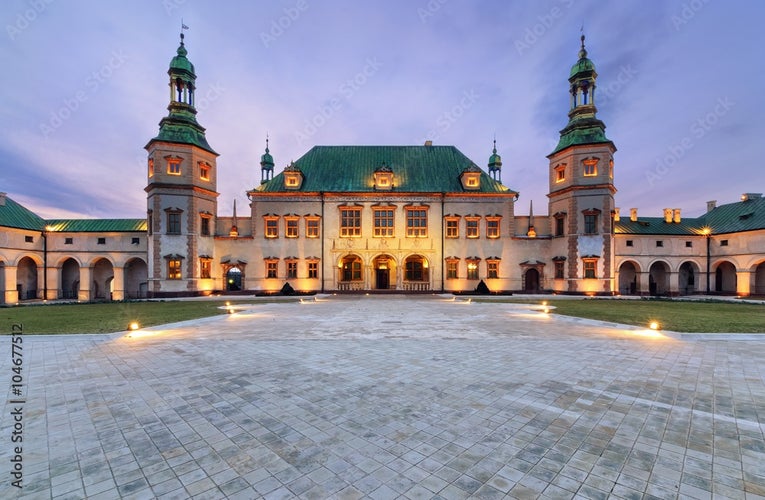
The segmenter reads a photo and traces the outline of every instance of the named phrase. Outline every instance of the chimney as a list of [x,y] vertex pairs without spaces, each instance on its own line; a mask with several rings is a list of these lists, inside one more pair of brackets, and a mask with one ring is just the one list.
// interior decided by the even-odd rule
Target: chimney
[[6,204],[6,197],[7,193],[3,192],[0,192],[0,206],[5,206]]
[[616,207],[615,209],[614,207],[614,214],[613,219],[615,222],[619,222],[620,220],[620,208]]
[[424,144],[424,146],[429,147],[433,145],[432,140],[426,140]]
[[679,208],[675,208],[673,212],[673,219],[674,223],[680,223],[681,221],[681,209]]
[[632,222],[636,222],[638,219],[638,209],[636,208],[631,208],[630,211],[630,219]]
[[712,210],[716,208],[716,200],[710,200],[712,201],[707,201],[707,212],[711,212]]
[[665,208],[664,210],[663,208],[664,218],[664,222],[666,223],[670,223],[672,222],[673,212],[671,208]]

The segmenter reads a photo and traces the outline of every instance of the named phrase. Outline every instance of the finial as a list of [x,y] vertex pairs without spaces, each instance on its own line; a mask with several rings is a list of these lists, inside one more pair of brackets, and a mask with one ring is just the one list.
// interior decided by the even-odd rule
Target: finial
[[579,58],[582,59],[587,57],[587,51],[585,47],[585,36],[583,32],[583,27],[582,25],[581,31],[582,33],[580,38],[581,42],[581,47],[579,53]]
[[180,35],[181,45],[184,45],[184,36],[185,38],[183,31],[189,29],[189,27],[184,24],[182,18],[181,23],[181,31]]
[[265,153],[269,153],[269,137],[267,132],[266,143]]
[[495,154],[497,153],[496,146],[496,136],[493,141],[493,154]]

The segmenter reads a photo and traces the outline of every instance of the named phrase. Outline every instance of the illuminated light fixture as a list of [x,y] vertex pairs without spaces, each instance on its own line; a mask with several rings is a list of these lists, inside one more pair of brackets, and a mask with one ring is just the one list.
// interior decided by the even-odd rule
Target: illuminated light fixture
[[139,329],[140,328],[140,324],[136,321],[134,321],[130,323],[128,327],[128,330],[133,331],[135,331]]
[[545,306],[543,310],[543,311],[545,314],[549,314],[550,310],[549,307]]
[[658,322],[656,321],[651,321],[649,324],[649,328],[652,330],[658,330],[660,326]]
[[547,301],[543,301],[542,304],[543,306],[547,306],[548,304],[548,302]]
[[233,314],[235,312],[234,308],[230,307],[227,308],[227,313],[229,314]]
[[227,308],[228,307],[230,306],[230,302],[228,300],[225,304]]

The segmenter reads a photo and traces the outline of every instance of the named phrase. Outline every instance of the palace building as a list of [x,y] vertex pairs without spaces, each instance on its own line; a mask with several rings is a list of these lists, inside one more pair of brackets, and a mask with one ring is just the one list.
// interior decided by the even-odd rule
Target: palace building
[[36,299],[117,300],[133,298],[185,296],[224,292],[276,293],[286,286],[298,292],[394,291],[399,292],[470,292],[479,288],[493,292],[658,295],[722,293],[742,295],[765,295],[765,200],[757,193],[745,193],[739,202],[718,206],[709,201],[706,215],[684,219],[678,209],[665,209],[663,217],[638,217],[637,208],[623,214],[615,205],[615,148],[597,114],[597,74],[582,39],[578,57],[569,74],[570,96],[569,120],[549,158],[548,215],[515,215],[518,192],[502,182],[502,162],[495,145],[484,170],[453,146],[431,144],[398,146],[315,146],[277,175],[267,139],[261,162],[261,183],[246,192],[250,203],[246,214],[218,217],[217,153],[206,140],[204,128],[197,122],[194,98],[197,77],[182,39],[168,70],[170,101],[157,135],[147,143],[147,219],[43,219],[0,192],[0,302],[7,303]]

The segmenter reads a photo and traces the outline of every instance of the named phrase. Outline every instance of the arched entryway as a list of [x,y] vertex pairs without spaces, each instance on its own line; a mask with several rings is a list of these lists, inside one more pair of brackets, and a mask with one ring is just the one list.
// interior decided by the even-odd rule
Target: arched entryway
[[737,289],[737,284],[736,269],[734,265],[727,261],[722,261],[715,267],[715,291],[721,293],[735,293]]
[[529,293],[538,293],[540,289],[540,275],[539,271],[535,268],[528,268],[524,274],[524,292]]
[[77,299],[79,290],[80,280],[80,265],[74,258],[68,258],[61,266],[61,288],[59,291],[59,297],[65,299]]
[[394,289],[396,288],[396,264],[394,259],[389,255],[380,255],[374,259],[373,263],[374,273],[374,288],[379,290]]
[[233,266],[228,269],[225,275],[226,283],[226,291],[238,291],[242,290],[243,274],[242,270],[238,266]]
[[629,261],[621,264],[618,271],[619,279],[619,293],[623,295],[634,295],[638,294],[640,290],[638,281],[639,269],[638,265],[633,262]]
[[28,257],[24,257],[19,262],[17,266],[17,284],[16,286],[19,300],[29,300],[37,298],[38,276],[38,266],[32,258]]
[[695,263],[687,261],[681,264],[678,273],[678,290],[681,295],[689,295],[698,292],[700,273],[698,267]]
[[667,295],[669,292],[669,269],[666,263],[662,262],[656,262],[651,265],[649,272],[649,291],[650,295]]
[[94,300],[111,300],[112,284],[114,276],[113,265],[108,259],[100,259],[93,265],[93,281],[92,296]]
[[430,289],[429,282],[429,265],[427,259],[420,255],[413,255],[406,258],[404,265],[405,266],[404,275],[404,289],[414,291],[422,291]]
[[124,269],[125,275],[125,293],[127,298],[134,299],[147,297],[148,287],[148,270],[146,262],[138,258],[134,258],[127,262]]
[[754,273],[753,294],[760,296],[765,296],[765,262],[761,263],[755,268]]

